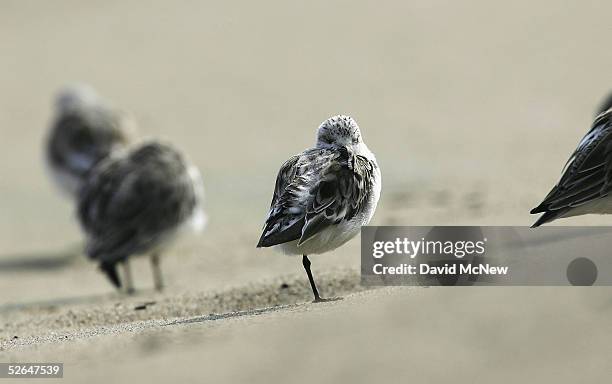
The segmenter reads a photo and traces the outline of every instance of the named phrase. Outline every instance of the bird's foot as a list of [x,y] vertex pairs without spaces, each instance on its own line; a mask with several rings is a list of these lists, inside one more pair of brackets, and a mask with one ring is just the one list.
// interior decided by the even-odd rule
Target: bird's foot
[[312,303],[320,303],[327,302],[338,301],[343,299],[342,297],[338,297],[326,298],[317,297]]

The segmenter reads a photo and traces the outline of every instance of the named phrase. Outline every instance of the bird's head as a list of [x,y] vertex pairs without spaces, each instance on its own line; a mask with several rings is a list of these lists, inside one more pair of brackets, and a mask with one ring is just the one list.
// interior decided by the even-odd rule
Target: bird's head
[[344,115],[336,115],[322,122],[318,129],[317,136],[317,147],[322,148],[338,146],[353,147],[359,146],[363,142],[362,139],[359,127],[352,117]]
[[55,97],[55,107],[57,112],[62,113],[81,108],[94,106],[100,104],[101,102],[100,98],[94,89],[88,85],[84,84],[74,84],[65,86],[59,90]]

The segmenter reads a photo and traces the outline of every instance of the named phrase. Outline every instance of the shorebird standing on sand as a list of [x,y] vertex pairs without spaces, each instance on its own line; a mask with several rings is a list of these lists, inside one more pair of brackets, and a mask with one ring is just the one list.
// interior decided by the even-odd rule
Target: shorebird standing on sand
[[610,193],[612,189],[612,108],[612,95],[601,104],[601,112],[596,118],[590,130],[582,139],[564,167],[560,181],[553,188],[539,206],[531,210],[530,214],[544,213],[531,227],[536,227],[559,218],[588,214],[612,214],[612,197]]
[[123,263],[125,271],[125,288],[128,293],[133,293],[133,284],[128,262],[131,256],[148,253],[151,257],[155,287],[159,291],[163,286],[159,261],[160,254],[180,232],[186,229],[201,231],[205,223],[205,217],[201,206],[203,198],[203,185],[199,171],[187,162],[179,152],[168,145],[150,141],[122,153],[115,153],[94,168],[85,182],[79,196],[78,215],[87,238],[86,250],[89,257],[100,262],[100,268],[117,288],[123,286],[116,269],[117,263]]
[[277,177],[271,205],[260,240],[256,247],[274,247],[287,254],[296,255],[303,255],[302,261],[314,295],[314,302],[327,301],[320,297],[311,272],[308,254],[319,254],[336,249],[358,234],[362,225],[367,225],[375,212],[381,189],[381,174],[375,157],[362,140],[358,125],[351,117],[340,115],[328,119],[321,124],[318,130],[316,146],[290,158],[281,167]]
[[65,87],[59,91],[55,99],[55,117],[47,137],[46,148],[46,160],[47,166],[61,191],[72,197],[76,197],[77,193],[90,170],[100,161],[116,150],[123,148],[131,141],[135,129],[132,121],[128,116],[110,108],[96,93],[91,87],[82,84]]

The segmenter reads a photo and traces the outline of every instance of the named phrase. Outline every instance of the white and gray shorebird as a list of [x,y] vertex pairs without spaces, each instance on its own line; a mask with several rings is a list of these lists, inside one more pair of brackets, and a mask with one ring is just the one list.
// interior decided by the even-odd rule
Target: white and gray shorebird
[[333,250],[341,246],[359,233],[361,226],[368,224],[374,214],[381,191],[381,174],[375,157],[363,141],[358,125],[351,117],[340,115],[325,120],[318,128],[316,146],[290,158],[281,167],[277,177],[270,209],[257,247],[274,247],[289,255],[302,255],[302,262],[313,292],[315,302],[326,301],[320,297],[311,272],[308,254],[319,254]]
[[[197,168],[187,162],[180,152],[168,145],[151,141],[139,145],[127,151],[115,153],[95,167],[87,178],[79,195],[78,215],[87,239],[86,251],[89,257],[100,263],[100,268],[118,289],[123,285],[128,293],[134,292],[128,259],[133,255],[150,254],[155,288],[161,290],[163,285],[160,267],[160,255],[177,235],[186,230],[201,231],[205,223],[205,217],[202,209],[203,191],[202,179]],[[125,284],[120,280],[116,267],[118,263],[124,264]]]
[[556,219],[587,214],[612,214],[612,208],[612,147],[612,94],[600,105],[600,113],[595,119],[590,130],[582,139],[564,167],[561,178],[548,194],[540,205],[531,210],[531,214],[544,213],[531,227],[536,227]]
[[78,84],[65,87],[59,91],[55,98],[55,115],[46,140],[45,156],[47,167],[60,190],[71,197],[76,197],[77,193],[90,170],[100,161],[116,150],[123,148],[131,142],[135,131],[135,125],[128,115],[112,108],[104,101],[98,95],[91,87],[83,84]]

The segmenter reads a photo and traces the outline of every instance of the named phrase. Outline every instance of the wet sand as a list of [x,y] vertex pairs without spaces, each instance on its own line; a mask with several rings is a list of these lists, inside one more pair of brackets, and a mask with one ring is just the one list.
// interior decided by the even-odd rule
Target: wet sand
[[[359,239],[331,253],[310,258],[324,296],[344,296],[344,300],[314,306],[300,260],[254,248],[268,207],[277,170],[286,158],[314,144],[315,128],[331,114],[349,113],[359,122],[366,143],[377,156],[383,175],[383,191],[373,225],[529,225],[536,219],[527,212],[545,196],[577,142],[587,130],[600,99],[610,90],[612,57],[608,52],[611,5],[594,2],[517,2],[502,5],[483,1],[311,2],[300,4],[281,2],[231,4],[196,2],[63,2],[5,1],[0,7],[0,138],[0,361],[64,361],[66,382],[203,382],[367,382],[405,378],[427,382],[600,382],[609,374],[611,294],[607,288],[390,288],[367,290],[359,285]],[[70,202],[59,197],[43,170],[41,150],[53,92],[65,82],[86,81],[139,121],[141,135],[166,138],[184,151],[204,174],[209,225],[201,237],[186,239],[167,254],[162,262],[168,288],[163,294],[154,293],[147,259],[136,259],[133,268],[138,295],[128,298],[118,295],[81,253],[81,237]],[[610,218],[589,216],[559,222],[574,225],[611,224]]]

